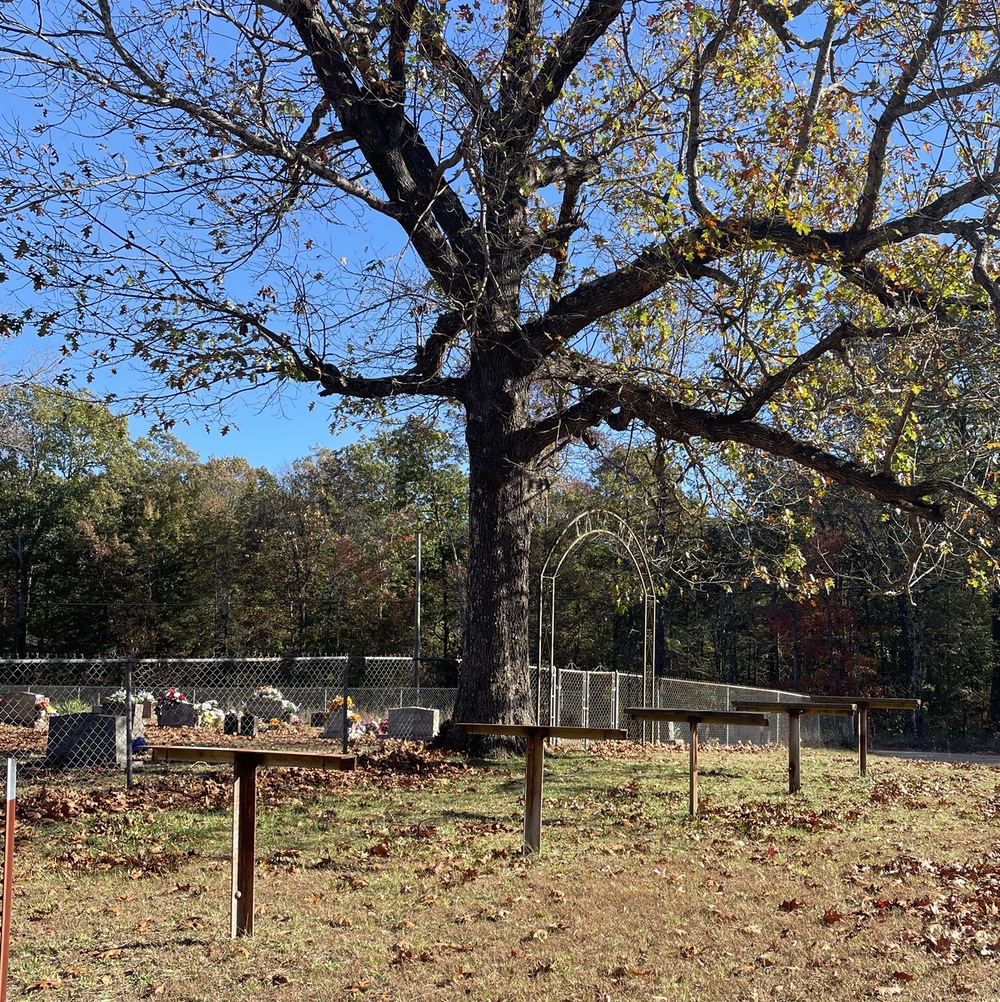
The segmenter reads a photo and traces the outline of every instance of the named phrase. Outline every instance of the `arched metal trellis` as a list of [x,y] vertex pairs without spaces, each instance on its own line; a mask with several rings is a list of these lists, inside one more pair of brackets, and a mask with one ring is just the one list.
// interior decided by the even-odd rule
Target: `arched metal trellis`
[[605,510],[593,510],[578,515],[568,523],[550,549],[543,566],[539,580],[538,625],[538,683],[536,693],[536,720],[542,721],[542,700],[543,680],[548,670],[549,688],[548,718],[555,722],[556,712],[555,627],[556,599],[556,583],[560,570],[576,548],[592,537],[602,535],[609,536],[617,542],[634,567],[642,585],[644,602],[643,683],[644,705],[654,705],[656,606],[652,575],[642,544],[630,527],[619,515]]

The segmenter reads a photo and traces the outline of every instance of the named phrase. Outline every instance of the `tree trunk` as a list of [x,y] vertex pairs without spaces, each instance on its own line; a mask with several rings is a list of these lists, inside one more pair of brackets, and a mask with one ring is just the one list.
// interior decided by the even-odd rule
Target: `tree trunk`
[[1000,732],[1000,587],[995,587],[991,594],[991,625],[992,639],[991,662],[991,680],[989,710],[989,728],[993,734]]
[[[485,393],[476,396],[495,405],[481,418],[470,409],[467,431],[469,450],[469,540],[467,593],[467,625],[463,648],[463,657],[453,718],[456,722],[533,723],[534,715],[530,689],[528,629],[530,544],[531,540],[534,480],[529,464],[515,462],[510,455],[512,438],[523,420],[528,388],[505,385],[503,394]],[[459,733],[448,736],[449,744],[459,747],[471,744],[475,750],[486,750],[504,742],[466,742]],[[482,372],[483,380],[500,379],[496,372]]]

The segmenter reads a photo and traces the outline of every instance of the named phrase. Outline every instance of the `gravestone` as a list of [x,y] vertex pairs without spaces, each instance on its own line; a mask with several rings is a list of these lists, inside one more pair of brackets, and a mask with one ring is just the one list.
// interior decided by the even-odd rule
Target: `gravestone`
[[[132,727],[134,736],[141,736],[144,732],[144,723],[143,704],[135,704],[133,707],[133,718]],[[106,715],[119,716],[125,717],[124,703],[102,703],[92,711]]]
[[165,701],[157,703],[157,722],[160,727],[192,727],[197,726],[197,710],[192,702],[182,702]]
[[225,714],[223,725],[224,735],[235,736],[240,735],[241,719],[240,714],[230,711]]
[[386,737],[423,741],[429,741],[436,737],[440,729],[440,710],[420,707],[402,707],[389,710]]
[[[328,715],[322,731],[319,737],[330,739],[342,739],[343,733],[343,715],[342,710],[334,710]],[[351,725],[349,719],[348,724],[349,731]]]
[[107,714],[80,713],[54,716],[50,718],[46,752],[46,764],[63,767],[108,766],[124,766],[126,762],[126,717]]
[[261,719],[266,723],[276,719],[281,722],[288,722],[295,711],[283,705],[282,700],[254,696],[249,699],[245,706],[245,712]]
[[239,732],[240,736],[251,737],[256,737],[258,732],[258,718],[250,713],[244,713],[240,719]]
[[14,691],[0,694],[0,722],[20,726],[33,727],[39,715],[36,703],[41,697],[36,693],[25,691]]
[[312,711],[310,717],[310,726],[317,727],[325,727],[329,715],[327,711]]

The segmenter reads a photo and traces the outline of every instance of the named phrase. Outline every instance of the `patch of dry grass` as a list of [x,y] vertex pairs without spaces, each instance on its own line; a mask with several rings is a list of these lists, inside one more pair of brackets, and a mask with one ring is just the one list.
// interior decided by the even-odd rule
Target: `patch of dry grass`
[[258,838],[257,935],[251,940],[229,941],[229,776],[217,768],[144,775],[136,791],[31,789],[22,799],[11,996],[98,1000],[161,998],[223,1002],[242,999],[477,1000],[727,1000],[999,998],[1000,836],[993,831],[1000,806],[1000,773],[990,767],[875,759],[867,781],[855,777],[856,761],[846,753],[806,751],[802,794],[785,796],[785,751],[705,748],[702,758],[704,813],[698,820],[686,816],[686,754],[681,750],[610,746],[548,755],[541,857],[521,857],[522,762],[464,764],[402,748],[368,757],[355,775],[262,771]]

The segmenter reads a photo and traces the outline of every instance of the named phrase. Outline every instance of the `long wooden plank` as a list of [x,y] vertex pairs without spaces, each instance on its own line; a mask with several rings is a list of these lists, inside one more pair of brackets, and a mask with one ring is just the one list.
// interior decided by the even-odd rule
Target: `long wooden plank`
[[738,700],[733,703],[734,708],[738,710],[765,712],[777,711],[792,714],[824,715],[837,716],[851,716],[854,712],[854,704],[820,702],[798,703],[783,703],[774,701]]
[[544,740],[552,738],[610,740],[622,740],[627,738],[627,730],[612,728],[565,726],[497,724],[460,722],[455,725],[470,734],[518,737],[522,738],[539,737]]
[[626,714],[634,720],[660,722],[717,723],[768,727],[770,722],[765,714],[743,711],[704,710],[688,708],[660,708],[632,707],[625,710]]
[[182,763],[233,764],[239,756],[253,755],[258,766],[277,766],[306,768],[333,771],[353,771],[356,767],[356,756],[333,753],[296,752],[268,749],[195,746],[158,746],[151,746],[153,761]]
[[912,698],[870,697],[857,696],[809,696],[810,702],[824,702],[844,704],[853,704],[859,707],[863,704],[869,708],[875,709],[916,710],[922,705],[921,700]]

